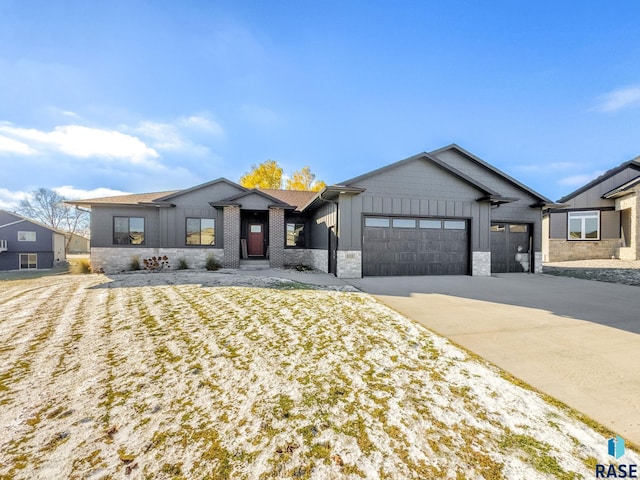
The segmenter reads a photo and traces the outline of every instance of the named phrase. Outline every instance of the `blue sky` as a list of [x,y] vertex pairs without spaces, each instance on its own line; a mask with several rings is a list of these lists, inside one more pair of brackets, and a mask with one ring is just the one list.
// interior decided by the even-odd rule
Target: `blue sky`
[[555,200],[608,169],[640,154],[640,4],[636,1],[598,2],[430,1],[308,2],[127,1],[115,2],[0,0],[0,207],[11,208],[31,189],[44,186],[76,198],[122,192],[143,192],[183,188],[223,176],[235,181],[255,163],[275,159],[290,173],[306,165],[330,185],[420,152],[456,143]]

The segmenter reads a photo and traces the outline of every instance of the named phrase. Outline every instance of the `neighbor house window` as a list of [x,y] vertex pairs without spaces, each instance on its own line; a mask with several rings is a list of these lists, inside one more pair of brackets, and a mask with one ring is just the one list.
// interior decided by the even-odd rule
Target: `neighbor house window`
[[114,217],[113,239],[113,243],[117,245],[140,245],[144,244],[145,238],[145,220],[141,217],[118,217]]
[[304,224],[300,223],[286,223],[286,247],[305,247]]
[[186,245],[215,245],[215,220],[207,218],[186,218]]
[[20,265],[20,269],[37,269],[37,254],[20,254],[19,257]]
[[36,240],[36,232],[34,231],[18,231],[18,241],[24,241],[35,242]]
[[600,215],[599,211],[583,211],[579,212],[568,212],[568,240],[598,240],[600,237]]

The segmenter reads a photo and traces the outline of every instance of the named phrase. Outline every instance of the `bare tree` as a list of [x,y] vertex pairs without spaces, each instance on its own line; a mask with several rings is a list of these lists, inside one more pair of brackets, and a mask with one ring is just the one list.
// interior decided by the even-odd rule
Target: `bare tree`
[[[65,203],[66,199],[55,191],[45,188],[39,188],[31,192],[28,198],[21,201],[18,208],[18,212],[27,217],[34,219],[47,226],[73,234],[83,233],[88,230],[89,222],[89,213],[86,211]],[[68,250],[71,239],[71,235],[67,235],[66,250]]]

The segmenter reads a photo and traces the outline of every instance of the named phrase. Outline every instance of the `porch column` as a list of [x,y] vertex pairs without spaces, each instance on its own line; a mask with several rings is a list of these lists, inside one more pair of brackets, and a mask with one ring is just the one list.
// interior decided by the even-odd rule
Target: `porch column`
[[224,206],[223,210],[224,230],[223,238],[224,242],[223,267],[236,269],[240,267],[240,207],[235,204],[230,206]]
[[282,268],[284,265],[284,208],[270,207],[269,210],[269,260],[271,268]]

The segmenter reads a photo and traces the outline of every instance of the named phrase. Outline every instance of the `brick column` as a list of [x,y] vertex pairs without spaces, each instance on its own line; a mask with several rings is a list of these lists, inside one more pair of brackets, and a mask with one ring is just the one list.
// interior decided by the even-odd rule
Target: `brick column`
[[224,244],[223,267],[226,268],[239,268],[240,264],[240,206],[225,206],[223,211],[224,229]]
[[273,268],[280,268],[284,266],[284,231],[285,227],[284,222],[284,209],[280,208],[269,208],[269,256],[270,266]]

